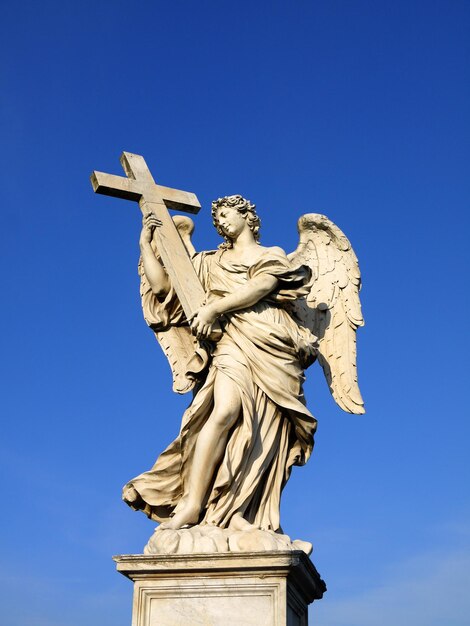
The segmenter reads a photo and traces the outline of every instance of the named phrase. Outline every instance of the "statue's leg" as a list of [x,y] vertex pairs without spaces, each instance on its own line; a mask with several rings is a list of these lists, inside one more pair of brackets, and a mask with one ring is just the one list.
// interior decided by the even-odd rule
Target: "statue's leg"
[[188,483],[185,487],[184,504],[175,511],[175,515],[167,522],[161,525],[162,528],[180,528],[185,525],[197,523],[205,499],[216,469],[225,451],[228,434],[240,414],[241,406],[241,399],[238,386],[226,375],[218,369],[214,385],[214,409],[198,436],[188,477]]

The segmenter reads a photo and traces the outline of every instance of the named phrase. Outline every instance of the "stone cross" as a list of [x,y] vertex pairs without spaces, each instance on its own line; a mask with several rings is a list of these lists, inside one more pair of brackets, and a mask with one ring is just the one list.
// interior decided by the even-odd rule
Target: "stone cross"
[[197,213],[201,207],[195,194],[166,187],[156,184],[143,157],[123,151],[120,161],[128,178],[95,171],[91,175],[92,186],[96,193],[137,201],[143,214],[153,212],[162,223],[161,227],[156,228],[154,236],[160,256],[185,313],[189,319],[204,302],[205,293],[194,268],[185,246],[168,211],[169,208],[190,213]]

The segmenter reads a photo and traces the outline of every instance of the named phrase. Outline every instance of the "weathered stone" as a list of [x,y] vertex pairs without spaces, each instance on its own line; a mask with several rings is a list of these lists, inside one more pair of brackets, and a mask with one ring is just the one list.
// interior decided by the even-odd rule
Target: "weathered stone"
[[303,550],[308,556],[312,550],[312,545],[307,542],[297,540],[293,541],[286,535],[272,531],[253,528],[240,530],[226,529],[210,525],[196,525],[189,528],[176,529],[165,529],[159,526],[150,539],[144,549],[144,554],[148,555],[153,554],[183,554],[218,553],[237,552],[274,551]]
[[118,571],[134,581],[133,626],[308,626],[307,608],[310,603],[322,597],[326,587],[308,557],[301,551],[287,552],[278,551],[240,554],[231,554],[160,556],[124,555],[115,557]]

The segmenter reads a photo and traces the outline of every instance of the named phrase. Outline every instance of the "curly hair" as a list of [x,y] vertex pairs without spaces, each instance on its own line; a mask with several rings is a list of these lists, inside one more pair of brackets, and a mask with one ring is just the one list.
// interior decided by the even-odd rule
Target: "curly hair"
[[224,238],[225,242],[219,245],[219,249],[228,249],[233,247],[233,243],[231,239],[224,234],[219,224],[217,213],[219,209],[224,207],[236,209],[246,220],[256,242],[259,243],[260,237],[259,233],[261,222],[256,212],[256,206],[240,195],[233,195],[220,198],[212,202],[211,211],[214,225],[219,235]]

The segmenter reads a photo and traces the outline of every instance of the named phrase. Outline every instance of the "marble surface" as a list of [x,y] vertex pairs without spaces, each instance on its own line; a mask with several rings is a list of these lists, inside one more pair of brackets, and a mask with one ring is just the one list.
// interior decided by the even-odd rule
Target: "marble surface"
[[209,525],[196,525],[189,528],[177,529],[164,529],[159,525],[144,549],[144,554],[184,554],[240,552],[301,550],[310,556],[313,548],[311,543],[300,540],[292,541],[288,535],[257,529],[250,529],[236,530],[229,528],[225,529]]
[[[359,295],[361,280],[357,258],[345,234],[326,215],[307,213],[298,219],[299,244],[289,255],[279,246],[264,246],[261,241],[261,222],[254,203],[238,194],[215,199],[211,206],[212,223],[222,240],[217,250],[196,251],[190,238],[195,224],[185,216],[171,217],[168,208],[196,214],[201,208],[195,194],[157,185],[142,155],[123,152],[121,159],[126,178],[94,171],[91,180],[95,192],[138,201],[143,217],[140,239],[140,290],[144,319],[154,333],[173,371],[173,390],[183,393],[193,390],[193,397],[182,417],[179,435],[167,446],[150,469],[129,480],[123,490],[123,501],[161,524],[161,529],[178,533],[156,535],[149,541],[149,552],[178,553],[197,549],[220,551],[223,541],[196,530],[191,534],[184,532],[187,527],[211,526],[230,531],[225,543],[230,551],[249,551],[255,548],[278,549],[282,527],[280,517],[281,494],[294,466],[304,465],[312,453],[317,420],[306,405],[303,389],[304,371],[318,359],[337,404],[348,412],[359,414],[365,412],[356,373],[356,331],[363,323]],[[146,386],[150,406],[158,406],[156,389]]]
[[301,551],[271,552],[255,552],[240,554],[227,553],[196,555],[151,556],[147,555],[123,555],[115,557],[118,570],[134,582],[133,626],[308,626],[308,605],[316,599],[320,599],[327,588],[308,557]]

